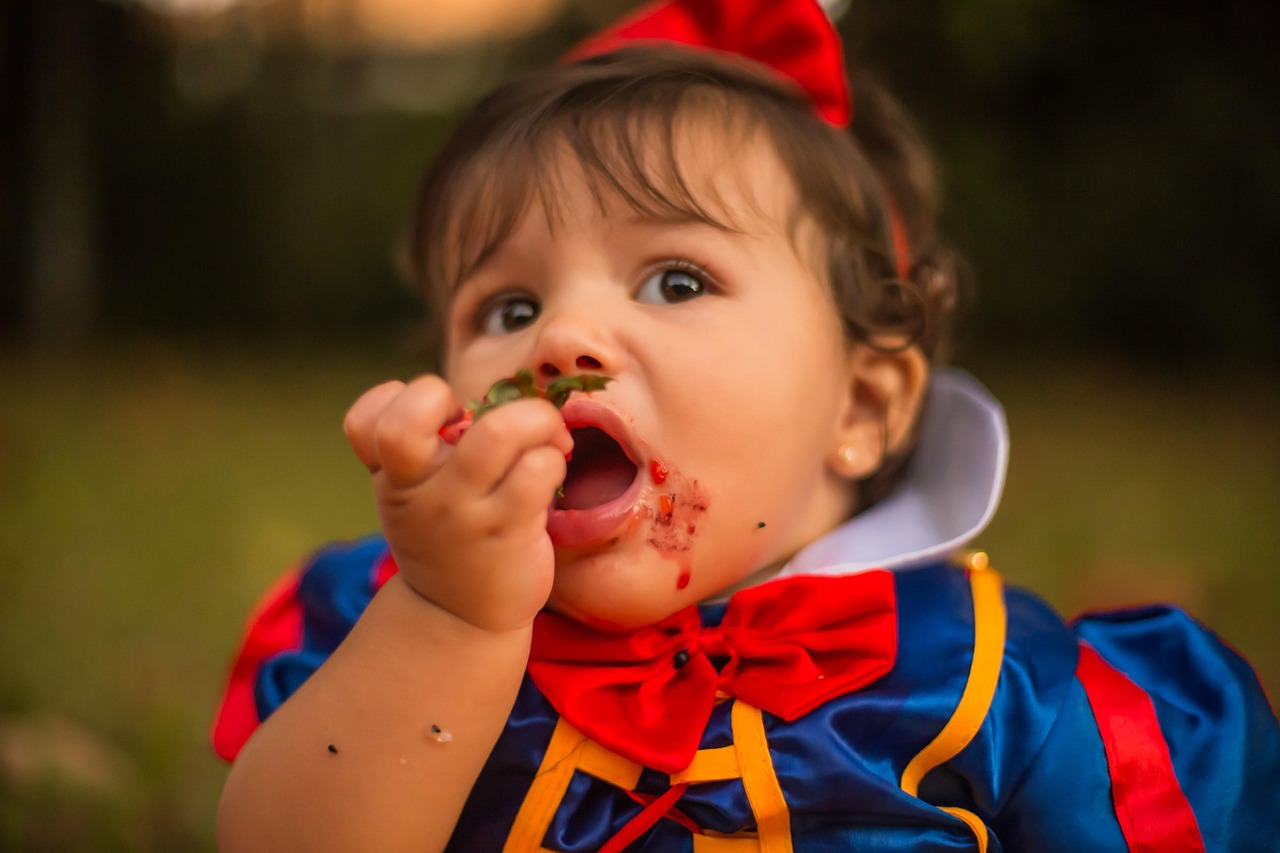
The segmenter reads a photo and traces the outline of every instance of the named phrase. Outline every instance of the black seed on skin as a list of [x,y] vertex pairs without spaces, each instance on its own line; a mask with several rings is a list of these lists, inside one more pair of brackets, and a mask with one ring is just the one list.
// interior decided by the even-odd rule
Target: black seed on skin
[[757,523],[756,528],[759,529],[766,527],[766,523],[762,521]]
[[329,744],[327,748],[330,753],[337,754],[339,749],[333,744]]
[[440,727],[435,724],[431,724],[431,730],[433,734],[438,734],[442,731]]

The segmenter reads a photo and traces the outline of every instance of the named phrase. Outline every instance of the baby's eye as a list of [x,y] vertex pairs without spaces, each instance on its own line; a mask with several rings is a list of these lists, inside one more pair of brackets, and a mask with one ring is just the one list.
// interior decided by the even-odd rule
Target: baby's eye
[[477,326],[481,333],[489,335],[501,335],[508,334],[530,325],[540,313],[540,307],[537,302],[530,298],[522,296],[509,296],[490,301],[481,312],[478,319]]
[[682,302],[697,298],[707,292],[707,286],[700,274],[693,270],[676,267],[659,271],[648,277],[642,284],[636,296],[637,301],[650,304],[665,304]]

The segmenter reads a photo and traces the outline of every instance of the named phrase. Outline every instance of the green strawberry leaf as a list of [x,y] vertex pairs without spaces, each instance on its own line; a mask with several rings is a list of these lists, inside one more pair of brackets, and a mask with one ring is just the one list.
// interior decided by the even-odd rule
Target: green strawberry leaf
[[596,374],[587,374],[557,378],[544,390],[538,390],[532,371],[525,369],[517,372],[514,376],[498,380],[490,387],[481,401],[473,402],[466,407],[473,411],[473,418],[477,419],[492,409],[517,399],[543,397],[558,408],[562,408],[574,391],[592,392],[604,389],[613,377]]
[[560,377],[550,383],[544,393],[545,398],[552,402],[558,408],[562,408],[569,397],[574,391],[589,392],[603,390],[613,377],[596,374],[584,374],[579,376]]
[[517,372],[513,378],[513,380],[519,389],[522,397],[532,398],[538,396],[538,391],[532,370],[524,369]]

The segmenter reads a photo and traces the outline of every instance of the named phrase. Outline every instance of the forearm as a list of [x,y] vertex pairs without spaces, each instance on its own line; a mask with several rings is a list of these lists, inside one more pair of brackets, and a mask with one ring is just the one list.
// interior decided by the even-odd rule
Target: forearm
[[252,736],[231,770],[218,815],[219,849],[324,849],[435,850],[444,848],[475,780],[503,728],[519,688],[528,653],[529,630],[495,633],[479,630],[421,598],[397,577],[386,583],[335,654]]

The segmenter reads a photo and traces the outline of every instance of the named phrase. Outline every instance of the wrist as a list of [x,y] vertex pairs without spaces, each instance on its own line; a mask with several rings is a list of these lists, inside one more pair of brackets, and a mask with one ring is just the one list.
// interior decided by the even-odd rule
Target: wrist
[[494,645],[511,644],[522,648],[526,659],[532,633],[532,620],[510,625],[492,625],[463,615],[418,590],[402,573],[397,573],[387,581],[380,596],[389,598],[388,604],[402,614],[404,618],[429,625],[435,642],[463,645],[476,648]]

